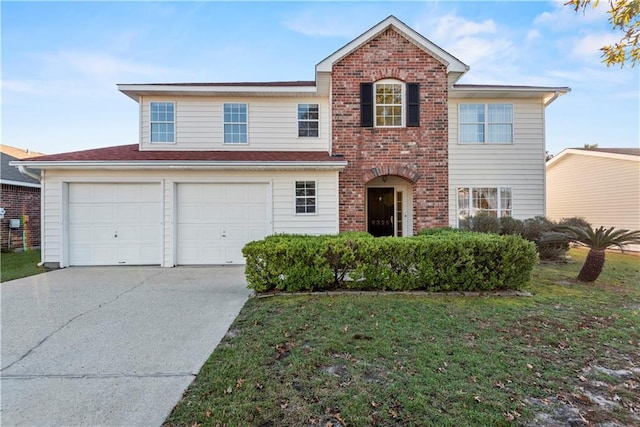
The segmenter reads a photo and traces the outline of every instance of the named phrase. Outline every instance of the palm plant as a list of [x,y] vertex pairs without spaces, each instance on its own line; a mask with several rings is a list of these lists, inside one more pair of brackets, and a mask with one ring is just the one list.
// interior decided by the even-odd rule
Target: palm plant
[[588,282],[592,282],[596,280],[602,272],[605,262],[605,252],[607,248],[617,247],[623,250],[623,246],[627,244],[640,244],[640,230],[630,231],[625,229],[605,228],[602,226],[598,228],[575,226],[565,226],[557,229],[560,233],[554,233],[545,240],[550,241],[567,241],[581,244],[589,248],[589,250],[586,260],[577,277],[578,281]]

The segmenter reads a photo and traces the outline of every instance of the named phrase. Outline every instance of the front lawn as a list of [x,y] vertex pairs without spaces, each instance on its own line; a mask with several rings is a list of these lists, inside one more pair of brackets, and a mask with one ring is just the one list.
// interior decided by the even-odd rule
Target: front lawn
[[3,282],[29,276],[42,273],[47,270],[43,267],[38,267],[37,265],[41,259],[40,250],[30,250],[25,252],[1,253],[0,256],[1,267],[0,274],[0,282]]
[[475,297],[392,295],[342,296],[280,296],[250,300],[168,419],[166,425],[340,426],[397,425],[469,426],[508,425],[564,426],[569,425],[640,425],[640,257],[630,255],[608,254],[605,269],[597,284],[581,284],[573,281],[587,252],[572,249],[575,264],[545,264],[535,267],[532,283],[527,287],[533,297]]

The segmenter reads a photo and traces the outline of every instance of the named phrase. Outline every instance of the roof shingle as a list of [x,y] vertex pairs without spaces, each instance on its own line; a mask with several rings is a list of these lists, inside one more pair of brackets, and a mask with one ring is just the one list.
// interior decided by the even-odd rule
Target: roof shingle
[[328,152],[310,151],[167,151],[139,151],[139,144],[131,144],[57,154],[46,155],[29,159],[29,161],[44,162],[65,162],[69,161],[76,162],[135,162],[154,161],[167,162],[178,161],[245,162],[329,162],[343,160],[343,156],[331,156]]

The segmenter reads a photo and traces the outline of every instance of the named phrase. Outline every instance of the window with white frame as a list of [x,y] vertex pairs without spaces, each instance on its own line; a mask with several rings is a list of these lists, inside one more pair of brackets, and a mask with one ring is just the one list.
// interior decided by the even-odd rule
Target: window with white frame
[[298,104],[298,137],[319,137],[319,104]]
[[399,127],[403,126],[404,94],[404,83],[393,80],[385,79],[374,84],[375,122],[375,127]]
[[150,142],[155,143],[175,143],[175,104],[172,102],[150,102],[150,125],[151,135]]
[[241,103],[225,103],[223,107],[224,123],[224,144],[245,144],[248,142],[247,133],[248,129],[247,104]]
[[506,217],[512,215],[512,194],[510,188],[500,187],[459,187],[457,190],[458,198],[457,196],[458,219],[461,220],[471,216],[475,216],[481,213],[485,213],[493,217]]
[[316,181],[295,181],[295,214],[316,214]]
[[483,143],[513,143],[513,104],[459,104],[459,142],[472,144]]

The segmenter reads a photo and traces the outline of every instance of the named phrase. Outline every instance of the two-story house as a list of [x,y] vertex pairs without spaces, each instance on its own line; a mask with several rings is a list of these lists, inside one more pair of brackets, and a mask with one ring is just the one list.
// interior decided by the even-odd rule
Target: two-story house
[[426,227],[457,226],[458,219],[484,210],[494,215],[526,218],[545,214],[545,107],[570,89],[562,87],[471,85],[455,84],[470,68],[391,15],[316,65],[316,81],[249,83],[119,84],[118,89],[139,104],[140,127],[138,144],[51,155],[19,163],[21,167],[42,169],[42,261],[51,266],[140,264],[175,265],[242,263],[241,247],[247,242],[274,233],[318,234],[365,230],[376,236],[408,236]]

